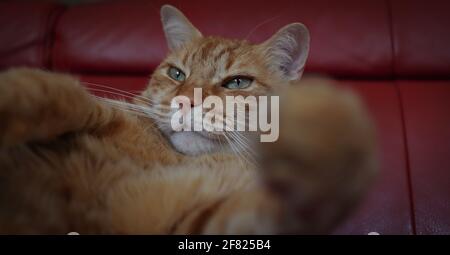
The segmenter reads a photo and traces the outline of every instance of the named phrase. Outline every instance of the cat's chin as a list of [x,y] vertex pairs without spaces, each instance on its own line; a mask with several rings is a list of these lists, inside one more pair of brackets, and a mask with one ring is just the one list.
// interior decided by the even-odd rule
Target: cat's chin
[[213,140],[194,132],[184,131],[186,132],[175,132],[169,135],[169,139],[173,147],[179,152],[188,155],[197,155],[214,152],[218,151],[219,147],[220,147],[217,141]]

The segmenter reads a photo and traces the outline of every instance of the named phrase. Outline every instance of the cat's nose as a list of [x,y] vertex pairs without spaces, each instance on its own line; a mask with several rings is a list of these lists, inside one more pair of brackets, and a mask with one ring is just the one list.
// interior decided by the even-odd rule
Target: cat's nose
[[[188,86],[185,86],[178,91],[178,96],[184,97],[190,100],[189,106],[193,107],[201,105],[204,98],[204,91],[199,87],[187,85]],[[188,103],[183,101],[182,103]]]

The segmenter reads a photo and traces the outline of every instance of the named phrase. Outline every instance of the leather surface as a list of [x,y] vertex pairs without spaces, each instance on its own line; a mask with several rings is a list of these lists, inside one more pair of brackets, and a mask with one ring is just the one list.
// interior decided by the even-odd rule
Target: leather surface
[[417,234],[450,234],[450,113],[450,81],[398,81],[403,103],[409,158],[411,175],[412,193],[414,200],[414,209]]
[[2,1],[0,4],[0,69],[14,66],[49,67],[49,59],[51,38],[49,36],[51,33],[51,29],[54,22],[55,14],[58,9],[57,5],[43,1],[39,2],[11,1]]
[[[223,2],[199,0],[195,1],[169,1],[182,10],[204,35],[216,35],[234,38],[246,38],[254,42],[261,42],[267,39],[280,28],[292,22],[302,22],[309,27],[312,38],[311,52],[306,71],[324,73],[341,77],[389,77],[391,73],[391,48],[386,4],[381,1],[371,0],[362,5],[359,0],[329,1],[324,0],[310,1],[288,1],[284,0],[262,4],[257,0],[243,1],[234,0]],[[159,17],[160,1],[120,1],[118,2],[77,6],[69,9],[62,16],[57,25],[55,47],[53,54],[54,67],[59,70],[69,70],[74,72],[127,73],[149,73],[165,55],[167,49]],[[204,11],[217,9],[221,12]]]
[[446,79],[450,78],[450,14],[450,1],[444,0],[432,0],[428,1],[412,0],[397,0],[391,1],[392,7],[392,21],[395,61],[394,59],[396,76],[403,78],[417,78]]
[[113,2],[74,6],[66,11],[59,20],[56,26],[53,55],[53,67],[58,70],[77,72],[98,73],[108,74],[115,73],[132,73],[149,74],[159,63],[165,54],[166,48],[159,17],[159,5],[149,1],[113,1]]

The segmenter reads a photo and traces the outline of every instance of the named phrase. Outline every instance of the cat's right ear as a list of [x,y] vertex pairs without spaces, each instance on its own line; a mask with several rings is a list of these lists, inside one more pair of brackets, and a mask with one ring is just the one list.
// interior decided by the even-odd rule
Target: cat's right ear
[[295,80],[301,77],[308,56],[309,50],[310,38],[308,29],[302,23],[292,23],[282,28],[273,36],[261,45],[270,64],[276,71],[281,71],[285,77],[291,80]]
[[164,31],[168,46],[170,50],[176,50],[194,39],[203,36],[191,23],[183,14],[183,13],[174,7],[170,5],[163,5],[161,9],[161,18]]

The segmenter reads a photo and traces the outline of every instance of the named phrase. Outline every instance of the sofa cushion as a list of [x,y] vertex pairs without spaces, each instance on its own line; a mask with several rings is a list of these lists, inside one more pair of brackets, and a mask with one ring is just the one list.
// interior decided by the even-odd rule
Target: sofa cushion
[[450,14],[450,1],[444,0],[431,0],[427,1],[419,0],[398,0],[394,1],[390,1],[392,6],[392,25],[394,42],[393,42],[395,73],[397,77],[410,79],[417,78],[446,79],[450,78]]
[[116,1],[94,4],[72,6],[62,15],[56,27],[53,55],[53,69],[83,73],[98,73],[109,74],[114,73],[131,74],[135,73],[144,74],[150,74],[152,69],[156,67],[164,56],[166,51],[165,43],[159,18],[159,5],[152,1]]
[[[254,42],[260,42],[268,38],[284,25],[293,22],[304,22],[310,29],[312,38],[310,58],[307,65],[307,71],[324,73],[341,77],[368,77],[372,78],[388,77],[392,75],[392,60],[387,5],[382,1],[373,0],[361,2],[357,0],[329,1],[325,0],[309,1],[293,1],[283,0],[261,4],[257,0],[244,1],[232,0],[224,2],[197,0],[195,1],[173,1],[174,5],[181,9],[205,35],[217,35],[234,38],[246,38]],[[63,14],[57,25],[53,57],[55,69],[77,72],[104,73],[135,73],[148,74],[161,61],[167,50],[159,16],[159,9],[163,1],[119,1],[76,6],[69,9]],[[220,9],[220,12],[206,11]]]
[[22,66],[41,67],[45,68],[49,67],[50,62],[50,58],[51,32],[54,21],[59,10],[61,10],[58,5],[47,2],[3,1],[0,5],[0,69],[15,66]]
[[412,195],[414,202],[416,229],[418,234],[450,234],[450,112],[450,81],[399,81],[406,131],[411,175]]

